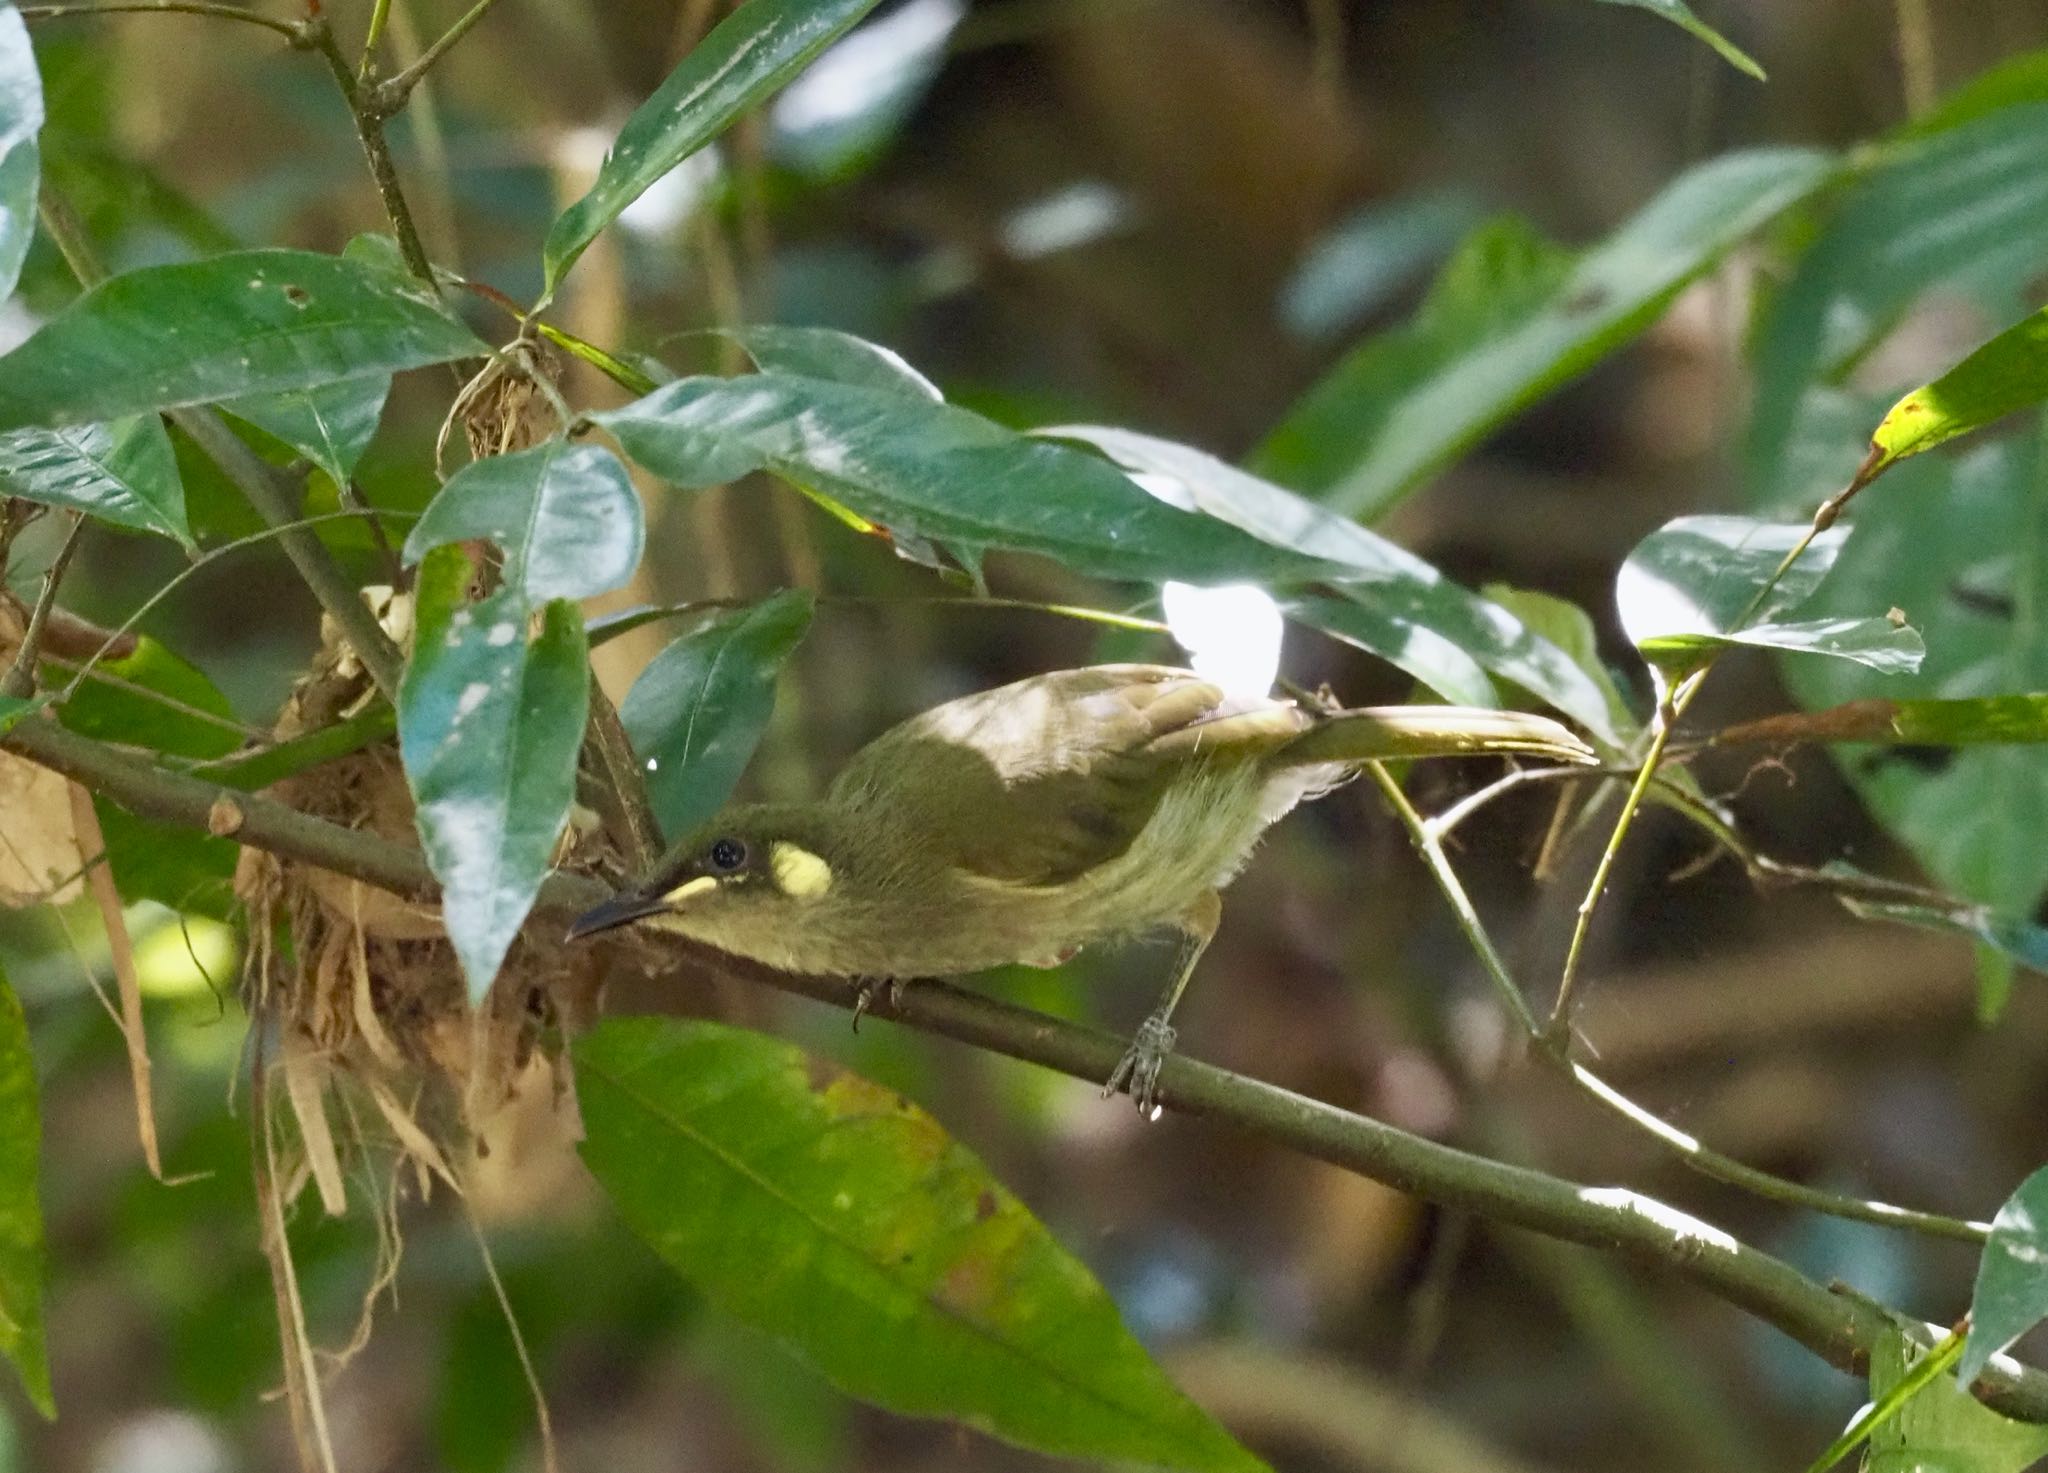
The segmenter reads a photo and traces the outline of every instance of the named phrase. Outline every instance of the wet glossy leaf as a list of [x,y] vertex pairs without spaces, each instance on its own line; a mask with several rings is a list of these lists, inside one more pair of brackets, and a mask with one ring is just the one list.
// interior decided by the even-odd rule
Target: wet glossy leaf
[[1756,80],[1765,80],[1765,73],[1755,60],[1699,18],[1684,0],[1604,0],[1605,3],[1631,6],[1649,11],[1677,25],[1708,46],[1732,66]]
[[769,155],[778,163],[816,180],[842,177],[873,157],[899,131],[944,65],[948,40],[966,12],[965,0],[910,0],[849,33],[825,51],[781,93],[770,112]]
[[[1880,163],[1849,188],[1787,283],[1771,300],[1755,351],[1757,381],[1747,455],[1752,494],[1758,505],[1811,511],[1812,485],[1793,492],[1793,482],[1813,482],[1825,496],[1846,486],[1864,455],[1875,414],[1850,428],[1831,417],[1833,392],[1931,288],[1976,305],[1989,325],[2009,321],[2040,304],[2031,292],[2048,246],[2048,175],[2038,165],[2048,147],[2048,103],[2006,108],[1940,132],[1905,138],[1888,146]],[[1809,476],[1798,475],[1791,459],[1816,443],[1827,455],[1826,467]],[[1880,408],[1913,385],[1913,378],[1883,381]]]
[[1330,584],[1336,596],[1310,595],[1289,600],[1284,607],[1291,616],[1379,654],[1453,702],[1494,706],[1499,699],[1485,671],[1514,682],[1611,742],[1621,740],[1606,694],[1571,657],[1506,610],[1456,584],[1427,563],[1379,536],[1303,498],[1185,445],[1120,429],[1091,426],[1062,426],[1039,433],[1092,444],[1137,476],[1148,490],[1172,504],[1205,513],[1271,543],[1347,569],[1349,575]]
[[989,548],[1039,553],[1085,575],[1134,580],[1306,582],[1341,570],[1259,541],[1215,519],[1175,510],[1141,491],[1124,473],[1093,455],[1015,433],[968,411],[897,392],[764,372],[731,380],[699,377],[680,380],[623,409],[593,415],[641,465],[680,486],[699,487],[727,482],[756,469],[768,469],[800,486],[820,492],[895,535],[937,542],[971,560]]
[[[1965,449],[1958,457],[1919,457],[1902,464],[1870,494],[1827,582],[1803,615],[1852,615],[1887,605],[1899,607],[1925,634],[1929,657],[1912,677],[1876,677],[1841,661],[1784,661],[1782,674],[1800,703],[1817,711],[1863,700],[1969,700],[2048,689],[2048,652],[2027,610],[2036,607],[2048,562],[2048,490],[2038,433]],[[2048,890],[2048,848],[2039,839],[2048,828],[2048,748],[2023,743],[1917,747],[1888,743],[1879,748],[1834,744],[1829,753],[1877,818],[1905,842],[1940,887],[2006,915],[2030,915]],[[1987,959],[1982,1007],[1997,1010],[2008,971]]]
[[589,192],[559,216],[549,231],[543,254],[546,298],[551,298],[566,272],[597,234],[657,180],[720,134],[744,112],[790,79],[816,54],[873,8],[877,0],[747,0],[697,43],[651,97],[626,121]]
[[297,450],[338,485],[345,485],[376,433],[390,386],[390,378],[373,376],[276,394],[249,396],[224,402],[219,407]]
[[808,629],[814,603],[808,591],[786,590],[752,607],[719,616],[668,645],[647,664],[620,706],[620,718],[645,769],[648,792],[665,835],[677,839],[714,814],[731,795],[772,713],[776,683],[782,666]]
[[1715,649],[1743,645],[1829,655],[1893,673],[1917,669],[1925,649],[1916,630],[1883,616],[1788,619],[1815,593],[1847,537],[1839,526],[1814,537],[1796,562],[1785,568],[1785,558],[1807,538],[1807,526],[1763,522],[1744,517],[1696,516],[1674,519],[1638,545],[1625,562],[1617,581],[1617,602],[1624,631],[1654,666],[1681,671],[1702,663]]
[[791,1345],[843,1390],[901,1413],[953,1418],[1046,1453],[1191,1470],[1255,1470],[1263,1467],[1175,1389],[1124,1327],[1104,1290],[973,1157],[909,1100],[854,1076],[831,1073],[786,1043],[716,1024],[638,1017],[609,1020],[575,1045],[585,1129],[583,1157],[628,1223],[719,1308]]
[[1875,475],[1900,459],[1920,453],[2048,398],[2048,309],[2027,318],[1983,344],[1947,373],[1907,395],[1889,410],[1871,437],[1876,456],[1865,475]]
[[170,536],[191,549],[193,542],[186,516],[184,492],[171,442],[157,415],[145,414],[113,422],[56,429],[29,428],[0,433],[0,491],[40,503],[74,509],[114,525]]
[[1611,726],[1624,745],[1640,732],[1641,722],[1600,653],[1596,627],[1589,613],[1572,601],[1548,593],[1492,583],[1479,590],[1486,599],[1508,610],[1528,629],[1561,649],[1597,688],[1606,704]]
[[533,903],[574,799],[576,763],[587,715],[589,669],[580,618],[573,604],[557,599],[545,605],[539,635],[528,639],[528,610],[511,588],[475,604],[463,604],[471,566],[459,549],[429,553],[419,579],[416,646],[400,687],[399,738],[425,855],[442,888],[443,921],[462,963],[473,1002],[484,995]]
[[14,5],[0,6],[0,298],[12,294],[34,234],[40,169],[38,136],[45,118],[41,81],[24,20]]
[[[2000,1208],[1980,1260],[1971,1306],[1972,1329],[1957,1371],[1957,1382],[1966,1388],[1989,1363],[1993,1355],[2003,1351],[2048,1316],[2048,1166],[2031,1174]],[[2039,1441],[2036,1457],[2048,1453],[2048,1428],[2035,1428]]]
[[360,258],[289,250],[259,250],[124,272],[89,291],[0,361],[0,429],[78,425],[173,407],[312,388],[480,354],[486,349],[428,287]]
[[1712,266],[1728,248],[1833,178],[1837,165],[1827,154],[1776,148],[1728,155],[1689,170],[1606,241],[1573,258],[1536,239],[1524,225],[1485,226],[1450,263],[1413,323],[1365,342],[1308,392],[1255,455],[1253,469],[1309,493],[1343,514],[1371,520],[1523,408],[1589,368],[1648,327],[1683,286]]
[[44,1336],[44,1234],[39,1192],[40,1123],[37,1082],[22,1007],[4,976],[0,974],[0,1352],[13,1362],[32,1401],[46,1417],[55,1415]]
[[435,547],[470,539],[489,539],[504,552],[503,587],[530,608],[552,598],[583,598],[623,585],[638,563],[645,534],[639,498],[618,458],[602,447],[552,440],[529,449],[472,461],[449,478],[405,541],[404,558],[415,563]]
[[903,393],[932,401],[943,401],[941,390],[894,351],[837,329],[763,324],[716,330],[721,335],[739,343],[760,370]]

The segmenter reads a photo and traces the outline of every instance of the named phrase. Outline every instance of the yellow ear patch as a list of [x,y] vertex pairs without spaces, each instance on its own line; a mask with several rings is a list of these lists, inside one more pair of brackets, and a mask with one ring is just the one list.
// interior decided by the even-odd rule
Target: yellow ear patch
[[663,902],[670,906],[680,906],[693,897],[716,889],[719,883],[716,878],[709,876],[699,876],[688,881],[663,895]]
[[833,871],[826,861],[814,853],[790,842],[775,842],[771,848],[771,871],[776,884],[785,893],[796,898],[807,899],[821,896],[829,890],[834,880]]

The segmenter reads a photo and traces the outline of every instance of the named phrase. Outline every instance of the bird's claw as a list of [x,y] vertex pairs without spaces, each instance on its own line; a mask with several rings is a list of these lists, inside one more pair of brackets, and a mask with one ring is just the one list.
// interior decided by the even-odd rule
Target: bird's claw
[[905,983],[901,978],[892,976],[886,978],[862,977],[857,980],[855,1002],[852,1014],[852,1029],[857,1032],[862,1018],[871,1008],[878,992],[886,991],[889,1006],[893,1010],[901,1006]]
[[1143,1022],[1128,1049],[1116,1065],[1102,1091],[1105,1098],[1126,1087],[1139,1113],[1149,1121],[1157,1119],[1162,1111],[1158,1101],[1158,1076],[1177,1039],[1177,1032],[1162,1014],[1154,1013]]

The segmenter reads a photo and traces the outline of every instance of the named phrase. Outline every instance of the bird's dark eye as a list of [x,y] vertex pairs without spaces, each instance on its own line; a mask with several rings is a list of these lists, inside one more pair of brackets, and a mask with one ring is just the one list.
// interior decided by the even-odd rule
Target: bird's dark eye
[[729,873],[741,869],[747,861],[747,850],[745,844],[735,838],[725,837],[714,841],[707,852],[711,866],[718,871]]

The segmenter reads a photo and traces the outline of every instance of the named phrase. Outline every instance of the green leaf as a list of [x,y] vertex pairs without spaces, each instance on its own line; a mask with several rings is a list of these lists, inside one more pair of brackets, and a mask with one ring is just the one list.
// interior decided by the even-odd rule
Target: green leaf
[[[1649,662],[1665,670],[1683,671],[1700,665],[1717,649],[1740,645],[1828,655],[1894,673],[1917,669],[1925,651],[1918,632],[1886,617],[1781,618],[1812,597],[1848,536],[1839,526],[1808,539],[1808,526],[1768,523],[1745,517],[1693,516],[1675,519],[1644,540],[1628,555],[1617,580],[1616,597],[1623,629]],[[1784,559],[1803,543],[1807,545],[1798,560],[1787,567]]]
[[624,408],[591,416],[648,470],[686,488],[720,484],[761,468],[830,498],[902,539],[930,539],[972,560],[991,547],[1040,554],[1082,574],[1125,580],[1308,582],[1344,570],[1259,541],[1219,521],[1177,510],[1144,493],[1121,471],[1091,454],[1017,434],[968,411],[893,392],[773,372],[732,379],[686,377]]
[[850,34],[820,55],[812,66],[788,86],[771,109],[769,154],[776,163],[815,180],[842,178],[875,156],[901,129],[943,67],[951,35],[967,12],[966,0],[911,0]]
[[1712,49],[1730,65],[1758,81],[1766,80],[1766,74],[1756,61],[1699,18],[1683,0],[1603,0],[1603,3],[1626,5],[1647,10],[1677,25]]
[[411,565],[435,547],[470,539],[489,539],[504,552],[503,587],[528,608],[550,599],[588,597],[623,585],[638,563],[645,535],[640,500],[618,458],[600,446],[575,446],[565,440],[551,440],[529,449],[473,461],[451,476],[406,539],[403,558]]
[[1875,456],[1862,474],[1866,480],[1899,460],[1925,451],[2048,398],[2048,308],[2003,331],[1970,353],[1957,366],[1901,399],[1886,414],[1871,438]]
[[[1781,674],[1801,704],[1816,711],[1866,699],[1965,700],[2048,689],[2048,644],[2039,637],[2048,580],[2048,461],[2039,432],[1970,448],[1958,457],[1921,457],[1899,466],[1860,515],[1825,585],[1802,614],[1851,616],[1888,604],[1902,609],[1925,634],[1929,657],[1914,676],[1877,679],[1841,661],[1784,661]],[[2015,744],[1903,750],[1838,744],[1829,753],[1876,818],[1904,842],[1938,885],[2003,915],[2030,916],[2048,889],[2048,746]],[[1982,1009],[1996,1012],[2009,970],[1987,970]]]
[[71,508],[113,525],[169,536],[190,550],[194,545],[185,510],[184,491],[169,438],[156,414],[142,414],[113,422],[56,429],[29,428],[0,433],[0,491],[38,503]]
[[1205,513],[1268,542],[1347,569],[1351,576],[1331,582],[1337,597],[1299,596],[1285,604],[1290,615],[1380,655],[1454,703],[1495,706],[1499,699],[1484,671],[1509,679],[1613,743],[1621,739],[1606,692],[1568,655],[1500,606],[1469,592],[1429,564],[1367,529],[1191,447],[1125,430],[1092,426],[1060,426],[1038,434],[1087,442],[1139,477],[1145,488],[1173,505]]
[[34,235],[40,170],[38,137],[44,121],[44,104],[40,77],[24,20],[14,5],[0,6],[0,299],[13,292]]
[[[2030,293],[2048,246],[2048,174],[2038,163],[2048,151],[2048,103],[2005,109],[1946,131],[1896,142],[1842,197],[1820,233],[1800,257],[1793,278],[1774,296],[1757,335],[1754,407],[1746,452],[1754,500],[1765,507],[1788,506],[1789,462],[1800,442],[1822,433],[1809,419],[1829,415],[1835,402],[1824,392],[1859,367],[1931,287],[1976,304],[1990,322],[2008,321],[2040,304]],[[1828,495],[1843,488],[1857,468],[1873,417],[1848,434],[1822,439],[1831,468],[1818,477]],[[1913,382],[1896,379],[1877,385],[1895,398]]]
[[1872,1356],[1870,1381],[1874,1401],[1859,1410],[1843,1433],[1808,1468],[1806,1473],[1825,1473],[1867,1440],[1872,1444],[1874,1467],[1885,1458],[1895,1473],[1966,1473],[1979,1467],[1974,1461],[1949,1462],[1946,1449],[1930,1458],[1914,1453],[1900,1459],[1917,1424],[1912,1415],[1923,1402],[1937,1406],[1945,1393],[1954,1394],[1942,1374],[1958,1359],[1963,1343],[1959,1332],[1951,1332],[1929,1350],[1908,1343],[1899,1331],[1887,1325]]
[[[1869,1473],[2020,1473],[2035,1466],[2048,1451],[2048,1427],[2011,1420],[1991,1411],[1945,1376],[1937,1376],[1918,1389],[1894,1417],[1871,1435]],[[1907,1380],[1909,1351],[1904,1335],[1888,1327],[1872,1352],[1870,1382],[1873,1394],[1880,1397]],[[1910,1348],[1915,1371],[1925,1364],[1930,1353],[1916,1344]]]
[[[1985,906],[1960,901],[1945,903],[1934,900],[1895,900],[1849,895],[1839,897],[1845,908],[1858,917],[1968,937],[2020,965],[2048,974],[2048,930],[2024,917],[2000,914]],[[1831,873],[1852,869],[1838,862],[1827,867]]]
[[[1966,1389],[1997,1355],[2048,1316],[2048,1166],[2032,1173],[1999,1209],[1980,1260],[1973,1293],[1969,1339],[1957,1369],[1957,1384]],[[2041,1444],[2036,1456],[2048,1454],[2048,1428],[2035,1428]]]
[[39,1194],[40,1128],[37,1083],[24,1016],[19,1000],[0,973],[0,1349],[14,1364],[32,1402],[46,1418],[55,1415],[44,1334],[44,1277],[46,1272],[43,1225]]
[[545,302],[552,298],[564,275],[596,235],[653,183],[731,126],[746,110],[789,80],[817,53],[874,7],[876,0],[747,0],[695,45],[665,81],[625,124],[589,192],[555,219],[544,246]]
[[1504,584],[1489,584],[1481,588],[1481,594],[1516,617],[1531,633],[1560,648],[1600,691],[1607,707],[1611,727],[1624,746],[1640,734],[1641,722],[1600,654],[1597,631],[1591,616],[1580,606],[1567,599],[1539,591],[1517,588]]
[[301,452],[339,487],[345,485],[377,431],[391,382],[388,376],[372,376],[275,394],[248,396],[223,402],[219,407]]
[[807,590],[786,590],[747,609],[721,615],[668,645],[647,664],[620,706],[620,716],[636,753],[645,762],[647,790],[665,835],[678,839],[715,813],[731,795],[772,713],[776,682],[782,666],[808,629],[814,602]]
[[458,548],[428,555],[418,577],[416,646],[400,686],[399,737],[423,849],[442,890],[443,921],[466,974],[472,1002],[482,999],[531,908],[574,799],[576,765],[587,714],[589,667],[580,618],[573,604],[560,598],[545,605],[539,636],[528,640],[528,610],[514,588],[473,604],[464,603],[471,565]]
[[25,698],[0,695],[0,737],[4,735],[23,718],[47,704],[50,695],[44,694]]
[[760,370],[907,394],[931,401],[943,401],[941,390],[894,351],[840,330],[818,327],[797,327],[763,324],[711,330],[738,343]]
[[845,1391],[901,1413],[953,1418],[1046,1453],[1192,1470],[1255,1470],[1263,1467],[1175,1389],[1124,1327],[1106,1293],[983,1166],[910,1101],[855,1076],[834,1073],[783,1042],[721,1025],[646,1017],[608,1020],[575,1044],[586,1162],[631,1227],[723,1311],[788,1343]]
[[1427,270],[1442,263],[1483,218],[1477,198],[1465,190],[1440,188],[1379,200],[1352,213],[1311,244],[1278,295],[1278,316],[1294,336],[1308,342],[1331,341],[1384,307]]
[[125,272],[93,288],[0,361],[0,428],[77,425],[181,406],[310,388],[481,354],[487,351],[428,286],[357,257],[288,250],[258,250]]
[[1539,241],[1523,225],[1497,223],[1483,228],[1448,266],[1412,325],[1364,342],[1308,392],[1255,455],[1253,469],[1310,493],[1343,514],[1372,520],[1513,415],[1600,361],[1646,328],[1685,285],[1711,267],[1727,249],[1832,179],[1838,166],[1830,156],[1808,150],[1776,149],[1731,154],[1689,170],[1607,240],[1572,259]]
[[[145,747],[180,758],[209,760],[221,758],[241,745],[242,733],[227,699],[204,673],[150,637],[143,636],[132,655],[97,666],[109,680],[88,678],[57,710],[60,721],[71,731],[105,741]],[[124,900],[152,899],[177,910],[224,918],[233,904],[232,879],[239,850],[233,842],[192,828],[141,818],[97,795],[94,802],[106,843],[108,860]]]

